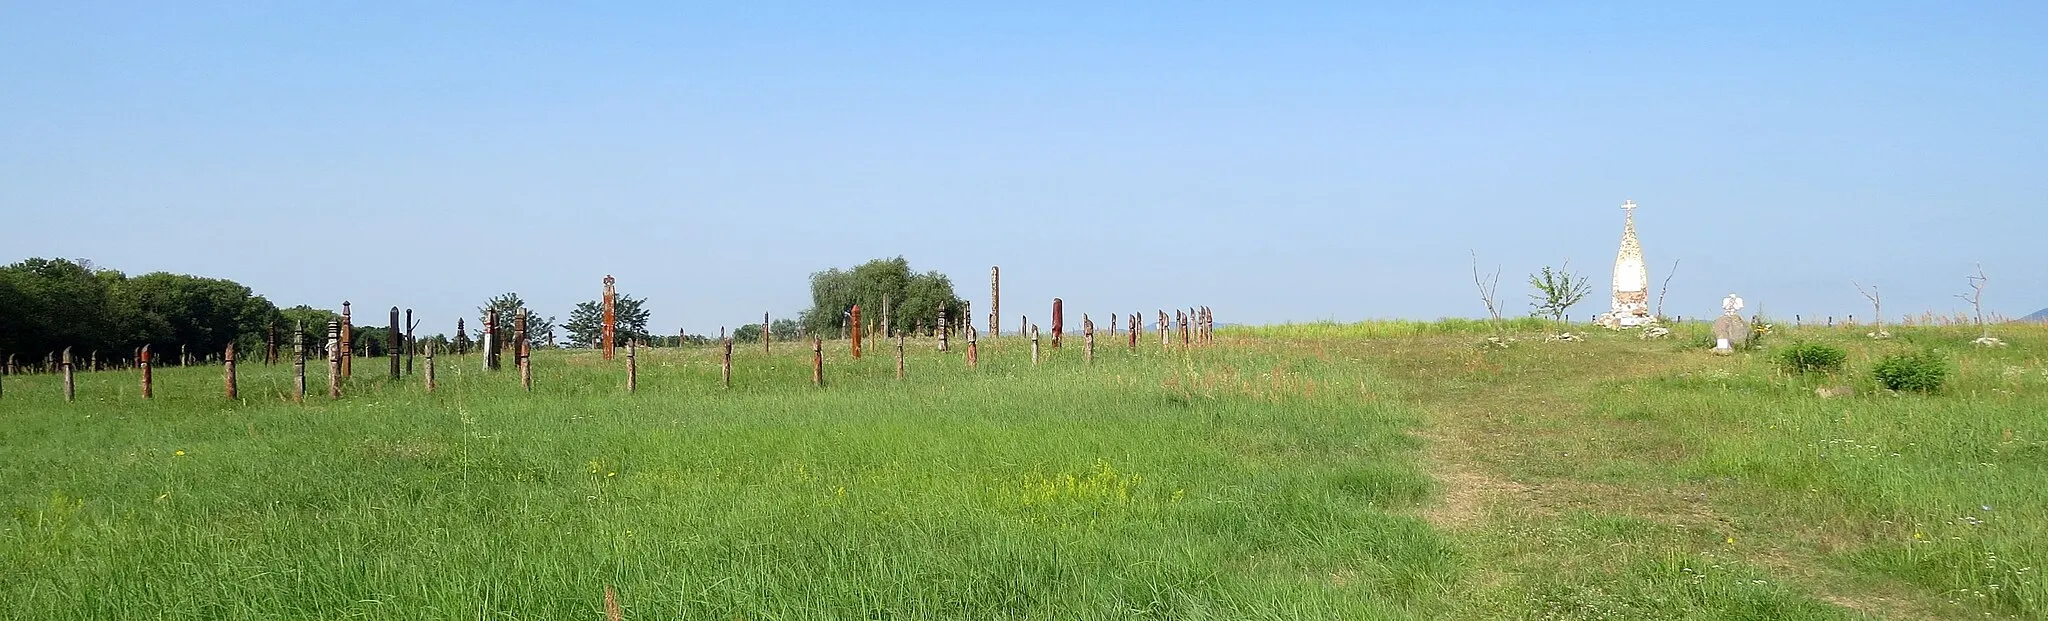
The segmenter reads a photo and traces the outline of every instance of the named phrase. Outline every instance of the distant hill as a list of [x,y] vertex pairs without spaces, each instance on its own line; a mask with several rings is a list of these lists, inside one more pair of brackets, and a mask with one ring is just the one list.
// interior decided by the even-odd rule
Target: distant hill
[[2048,323],[2048,309],[2043,309],[2021,319],[2020,321],[2027,322],[2037,322]]

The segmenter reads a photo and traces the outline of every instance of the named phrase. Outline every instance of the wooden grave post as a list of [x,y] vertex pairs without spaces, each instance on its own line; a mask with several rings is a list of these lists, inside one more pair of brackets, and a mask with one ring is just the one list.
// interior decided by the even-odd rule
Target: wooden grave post
[[341,377],[352,377],[353,339],[353,327],[351,315],[351,307],[349,301],[344,301],[341,323],[340,343],[341,355]]
[[65,399],[68,403],[75,401],[74,364],[71,347],[67,347],[62,351],[61,368],[63,379],[63,390]]
[[627,383],[626,387],[629,394],[637,393],[637,339],[629,339],[627,346]]
[[425,349],[424,383],[427,391],[432,392],[437,388],[435,364],[435,351],[437,348],[437,342],[430,340]]
[[1171,336],[1170,319],[1161,309],[1158,313],[1158,330],[1160,334],[1160,344],[1163,352],[1170,347],[1170,334]]
[[514,325],[514,340],[513,347],[516,365],[520,375],[520,381],[524,390],[530,392],[532,387],[532,379],[527,342],[527,332],[526,311],[522,309],[515,314]]
[[414,332],[418,324],[413,318],[413,309],[406,309],[406,328],[404,337],[405,347],[405,375],[412,375],[414,370],[414,361],[418,344],[414,336]]
[[303,402],[306,391],[306,380],[305,376],[306,358],[304,344],[303,322],[300,322],[292,334],[293,342],[294,362],[293,366],[294,388],[293,397],[295,401]]
[[897,334],[898,343],[896,349],[896,376],[899,381],[903,379],[905,375],[905,346],[906,336],[904,332],[899,331]]
[[236,352],[234,344],[230,343],[226,348],[223,358],[224,388],[225,397],[231,401],[235,401],[239,398],[237,373],[236,368]]
[[1127,317],[1127,321],[1128,327],[1127,332],[1129,353],[1136,354],[1137,352],[1138,341],[1142,333],[1143,327],[1140,315],[1134,313]]
[[762,342],[764,355],[770,354],[770,316],[768,312],[764,312],[762,327]]
[[813,367],[813,372],[812,377],[814,386],[822,387],[824,383],[823,367],[822,360],[822,338],[814,336]]
[[342,397],[342,370],[343,350],[339,322],[330,321],[328,329],[328,374],[330,399],[338,399]]
[[603,279],[604,291],[602,305],[601,345],[603,352],[603,360],[614,360],[616,318],[615,311],[616,295],[615,280],[610,274]]
[[1053,333],[1052,338],[1051,347],[1057,349],[1062,347],[1064,327],[1063,316],[1063,303],[1061,299],[1056,297],[1052,301],[1051,329]]
[[465,320],[461,318],[458,318],[457,334],[454,343],[457,355],[466,355],[469,343],[469,340],[466,333]]
[[496,371],[501,368],[497,330],[499,321],[497,308],[489,308],[486,312],[483,340],[481,346],[486,370]]
[[851,354],[854,359],[860,359],[862,355],[862,334],[861,311],[859,305],[854,305],[851,310],[850,320],[851,324]]
[[266,344],[264,362],[266,366],[271,366],[276,364],[279,351],[276,335],[276,328],[275,324],[270,324],[267,329]]
[[733,345],[731,340],[728,339],[723,342],[723,348],[721,368],[721,387],[725,389],[730,389],[732,364],[732,355]]
[[950,330],[950,326],[945,308],[941,307],[938,311],[939,315],[938,320],[938,327],[936,335],[938,340],[938,351],[943,352],[949,352],[948,334]]
[[1095,355],[1095,348],[1094,325],[1088,315],[1084,313],[1083,320],[1083,330],[1085,354],[1085,360],[1087,364],[1092,366]]
[[970,369],[978,367],[978,341],[976,331],[974,327],[970,325],[966,329],[966,335],[968,340],[967,357],[967,365]]
[[1000,271],[999,266],[991,266],[991,299],[989,329],[992,338],[1000,336]]
[[390,380],[396,381],[400,378],[402,338],[399,307],[394,306],[389,309],[389,315],[387,339],[387,354]]
[[150,358],[150,345],[145,344],[139,352],[138,362],[141,372],[141,394],[144,399],[153,398],[153,376]]
[[892,309],[890,296],[885,294],[883,300],[882,312],[879,321],[880,330],[877,335],[885,339],[894,334],[891,329],[891,313]]
[[1040,359],[1040,337],[1037,325],[1030,325],[1031,356],[1033,366],[1038,366]]

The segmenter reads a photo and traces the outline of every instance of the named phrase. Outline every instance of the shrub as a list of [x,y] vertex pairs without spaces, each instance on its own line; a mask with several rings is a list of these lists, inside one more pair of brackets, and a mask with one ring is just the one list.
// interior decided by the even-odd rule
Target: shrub
[[1939,390],[1947,380],[1950,370],[1942,356],[1930,349],[1916,352],[1889,355],[1879,361],[1872,369],[1873,376],[1880,385],[1891,390],[1930,393]]
[[1776,357],[1780,367],[1788,372],[1798,374],[1838,372],[1842,369],[1847,358],[1847,352],[1839,347],[1820,343],[1806,343],[1800,342],[1792,345],[1779,352]]

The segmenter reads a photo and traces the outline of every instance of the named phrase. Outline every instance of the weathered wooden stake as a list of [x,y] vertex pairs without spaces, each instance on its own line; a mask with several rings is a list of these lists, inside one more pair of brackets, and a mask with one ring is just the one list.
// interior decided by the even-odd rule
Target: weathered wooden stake
[[882,313],[879,319],[880,332],[877,334],[885,339],[890,337],[893,333],[891,330],[891,300],[889,295],[885,294],[883,300]]
[[239,399],[236,365],[235,346],[231,343],[227,346],[223,359],[223,368],[225,388],[224,392],[227,400],[234,401]]
[[[179,353],[178,366],[182,367],[187,366],[191,366],[191,357],[186,344],[181,343],[179,346]],[[46,367],[45,371],[49,370]]]
[[943,353],[949,351],[949,344],[948,339],[950,328],[946,311],[943,307],[939,309],[938,326],[936,335],[938,340],[938,350]]
[[992,339],[1000,336],[1000,271],[999,266],[991,266],[991,299],[989,328]]
[[276,325],[270,324],[267,329],[265,355],[264,362],[266,366],[276,365],[279,352],[279,348],[276,336]]
[[1040,359],[1040,337],[1037,325],[1030,325],[1030,336],[1032,360],[1033,366],[1038,366]]
[[762,342],[764,354],[770,354],[770,316],[768,312],[764,312],[762,327]]
[[63,388],[65,400],[69,402],[75,401],[74,364],[70,347],[66,347],[62,352],[61,369],[63,380]]
[[610,360],[614,359],[615,337],[615,302],[616,298],[615,279],[608,274],[603,281],[604,285],[603,310],[601,333],[601,346],[603,350],[603,359]]
[[723,351],[721,369],[721,386],[725,389],[729,389],[731,384],[732,354],[733,346],[730,339],[723,341]]
[[328,329],[328,367],[329,391],[330,399],[339,399],[342,395],[342,378],[343,342],[340,338],[340,323],[330,321]]
[[1113,338],[1115,336],[1118,325],[1118,314],[1112,313],[1110,320],[1108,323],[1109,329],[1109,336]]
[[94,350],[89,353],[89,370],[96,372],[101,370],[100,360],[97,357],[97,350]]
[[431,340],[427,345],[425,349],[424,383],[427,391],[432,392],[437,388],[435,362],[435,351],[437,348],[437,343]]
[[851,331],[851,353],[854,360],[862,357],[862,335],[861,312],[859,305],[854,305],[850,311]]
[[1176,317],[1182,343],[1184,348],[1191,344],[1189,330],[1189,326],[1187,316],[1176,310]]
[[306,392],[306,380],[305,376],[306,358],[304,343],[303,323],[301,321],[293,332],[294,363],[293,367],[294,387],[293,397],[295,401],[303,402]]
[[514,339],[513,348],[522,386],[526,391],[530,392],[532,387],[532,379],[527,342],[527,329],[526,311],[522,308],[515,316]]
[[906,337],[904,333],[898,331],[897,336],[898,341],[896,349],[896,375],[898,380],[903,380],[905,373],[905,343]]
[[153,398],[153,377],[150,356],[150,345],[144,345],[139,352],[138,362],[141,372],[141,392],[143,398],[148,399]]
[[629,394],[635,393],[637,389],[637,339],[629,339],[627,346],[627,390]]
[[401,359],[402,337],[400,319],[400,311],[398,307],[394,306],[389,309],[389,317],[387,337],[387,353],[390,379],[395,382],[400,378],[401,368]]
[[814,386],[822,387],[824,383],[824,379],[822,359],[822,338],[818,337],[814,337],[813,380]]
[[457,336],[454,342],[456,349],[455,353],[458,355],[466,355],[469,343],[466,331],[464,319],[458,318]]
[[340,346],[341,352],[341,377],[352,377],[353,339],[352,328],[351,307],[349,302],[345,300],[343,304],[343,310],[341,322]]
[[1052,304],[1052,311],[1051,328],[1053,332],[1051,346],[1055,349],[1062,347],[1064,327],[1063,316],[1063,301],[1059,298],[1054,298]]
[[1083,328],[1085,355],[1085,360],[1088,365],[1092,365],[1095,355],[1095,334],[1094,325],[1088,315],[1084,313],[1083,322]]
[[970,368],[976,368],[978,364],[978,342],[976,330],[973,326],[969,325],[966,331],[966,335],[968,339],[967,360],[967,366]]

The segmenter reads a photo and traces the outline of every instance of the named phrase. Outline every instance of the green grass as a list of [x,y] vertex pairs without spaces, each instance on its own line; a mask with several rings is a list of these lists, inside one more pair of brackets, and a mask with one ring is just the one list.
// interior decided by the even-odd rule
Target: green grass
[[[1760,350],[1719,358],[1680,344],[1705,327],[1686,323],[1664,342],[1592,330],[1584,343],[1544,343],[1545,321],[1513,321],[1508,349],[1475,348],[1491,323],[1445,321],[1229,328],[1216,347],[1162,353],[1151,338],[1132,356],[1106,338],[1095,366],[1084,365],[1078,339],[1034,368],[1022,339],[985,340],[979,369],[913,341],[908,380],[894,379],[893,343],[872,343],[860,362],[828,343],[827,388],[810,387],[808,346],[736,352],[733,389],[721,390],[712,349],[642,350],[639,393],[624,393],[623,364],[583,352],[538,352],[534,392],[520,390],[515,371],[481,372],[477,357],[442,357],[440,391],[382,378],[382,361],[359,360],[345,400],[326,400],[323,363],[312,363],[313,399],[287,400],[287,366],[243,365],[242,402],[221,399],[219,368],[158,369],[157,399],[140,400],[134,371],[81,374],[79,402],[63,403],[55,376],[7,376],[0,420],[0,618],[598,618],[604,585],[617,585],[629,618],[910,619],[1686,618],[1690,619],[2039,618],[2048,612],[2040,570],[2048,560],[2048,380],[2048,329],[2000,330],[2009,348],[1975,349],[1970,329],[1894,328],[1897,339],[1873,342],[1852,329],[1779,329]],[[1867,368],[1885,353],[1935,347],[1956,363],[1953,384],[1938,394],[1896,396],[1876,389]],[[1772,348],[1798,341],[1834,344],[1850,352],[1844,372],[1788,376],[1774,365]],[[1819,399],[1814,387],[1854,385],[1855,397]]]

